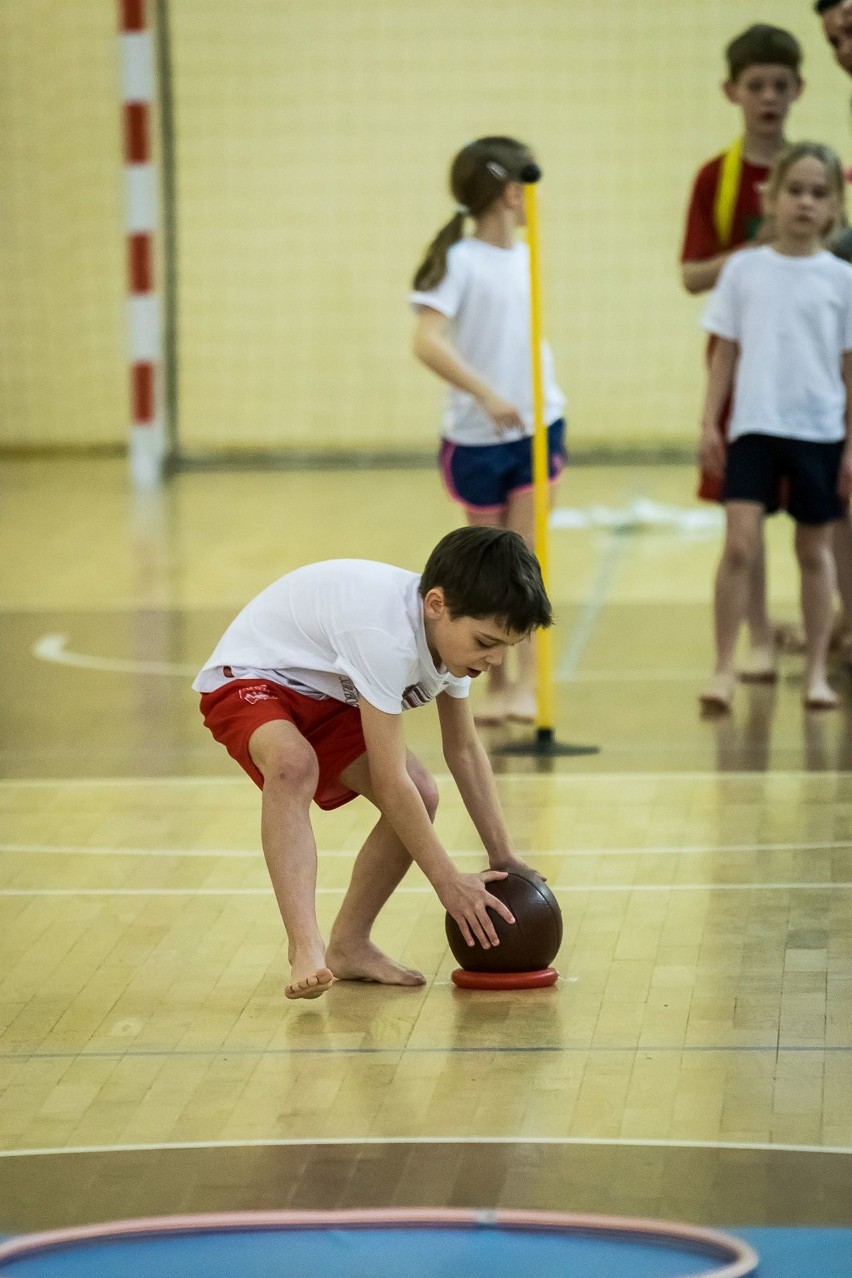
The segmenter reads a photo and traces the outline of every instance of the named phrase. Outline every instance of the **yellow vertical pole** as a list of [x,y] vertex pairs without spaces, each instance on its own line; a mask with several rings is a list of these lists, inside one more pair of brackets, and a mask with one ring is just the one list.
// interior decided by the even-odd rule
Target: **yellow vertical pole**
[[[530,265],[530,328],[533,404],[533,488],[534,510],[534,548],[541,567],[545,588],[549,594],[550,583],[549,560],[549,516],[550,512],[547,433],[544,411],[540,271],[537,196],[536,183],[524,184],[524,192]],[[537,663],[537,734],[540,741],[551,740],[554,732],[553,663],[552,633],[550,629],[539,629],[535,636]]]

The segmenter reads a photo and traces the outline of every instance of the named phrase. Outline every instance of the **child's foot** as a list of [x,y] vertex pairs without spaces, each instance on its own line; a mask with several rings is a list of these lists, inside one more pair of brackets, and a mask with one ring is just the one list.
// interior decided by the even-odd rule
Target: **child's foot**
[[833,654],[838,653],[842,654],[844,649],[848,643],[850,636],[850,632],[843,615],[839,614],[835,619],[833,624],[829,647],[829,651]]
[[508,696],[503,689],[494,692],[489,691],[482,703],[474,707],[473,715],[475,723],[479,726],[498,726],[505,722],[507,715]]
[[335,944],[332,940],[328,948],[328,962],[336,980],[349,980],[408,986],[417,986],[425,984],[425,977],[418,970],[405,968],[391,959],[370,942]]
[[774,633],[775,643],[778,651],[790,654],[801,654],[805,652],[805,638],[802,626],[797,623],[779,623],[775,626]]
[[533,690],[521,687],[515,687],[507,699],[507,715],[509,719],[516,722],[527,723],[535,722],[537,711],[536,695]]
[[709,714],[724,714],[730,711],[735,684],[735,675],[727,673],[715,673],[699,696],[699,700],[703,710]]
[[774,645],[764,647],[755,647],[750,650],[743,665],[738,671],[738,677],[742,682],[751,683],[773,683],[777,681],[777,673],[775,651]]
[[824,678],[813,680],[808,686],[804,698],[804,707],[809,710],[832,710],[838,708],[841,703],[841,699],[830,686]]
[[331,970],[325,966],[315,967],[305,971],[299,971],[294,963],[291,975],[291,981],[285,988],[285,997],[292,1000],[299,999],[314,999],[319,997],[330,988],[334,980],[334,976]]

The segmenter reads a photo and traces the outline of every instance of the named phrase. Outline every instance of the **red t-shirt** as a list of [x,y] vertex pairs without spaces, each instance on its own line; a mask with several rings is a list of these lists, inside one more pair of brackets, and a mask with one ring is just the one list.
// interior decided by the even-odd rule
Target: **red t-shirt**
[[[760,187],[767,179],[770,167],[753,164],[744,159],[742,163],[740,183],[735,206],[730,244],[723,245],[719,238],[714,219],[714,210],[724,153],[720,153],[701,168],[695,178],[687,213],[685,234],[680,258],[681,262],[706,260],[722,252],[739,246],[754,238],[762,217]],[[722,482],[719,477],[701,471],[697,495],[704,500],[721,501]],[[730,413],[730,397],[720,414],[720,425],[725,431]],[[709,337],[707,349],[708,363],[714,339]]]
[[741,178],[734,213],[731,242],[727,245],[721,244],[714,222],[714,208],[724,152],[711,160],[700,169],[695,179],[688,208],[685,234],[680,258],[682,262],[708,259],[724,251],[745,243],[754,238],[762,217],[760,188],[767,179],[770,167],[753,164],[744,159],[742,163]]

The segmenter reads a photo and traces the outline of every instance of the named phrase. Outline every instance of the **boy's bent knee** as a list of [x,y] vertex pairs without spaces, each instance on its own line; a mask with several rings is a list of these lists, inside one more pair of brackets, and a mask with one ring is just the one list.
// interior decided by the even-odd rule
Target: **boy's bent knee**
[[409,773],[422,799],[430,820],[434,820],[439,802],[439,793],[437,784],[429,772],[419,764],[409,767]]
[[264,725],[256,730],[249,742],[249,752],[256,766],[263,776],[265,785],[278,785],[293,791],[305,791],[313,795],[319,780],[319,766],[315,752],[310,745],[289,722],[278,721]]

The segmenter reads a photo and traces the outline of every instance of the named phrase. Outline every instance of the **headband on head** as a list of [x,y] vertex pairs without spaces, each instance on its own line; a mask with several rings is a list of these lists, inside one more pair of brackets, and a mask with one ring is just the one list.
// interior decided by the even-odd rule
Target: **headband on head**
[[[542,178],[542,170],[535,162],[529,162],[522,169],[519,175],[519,180],[525,184],[535,184]],[[503,165],[493,160],[486,163],[486,167],[491,174],[500,181],[507,181],[510,175]]]

